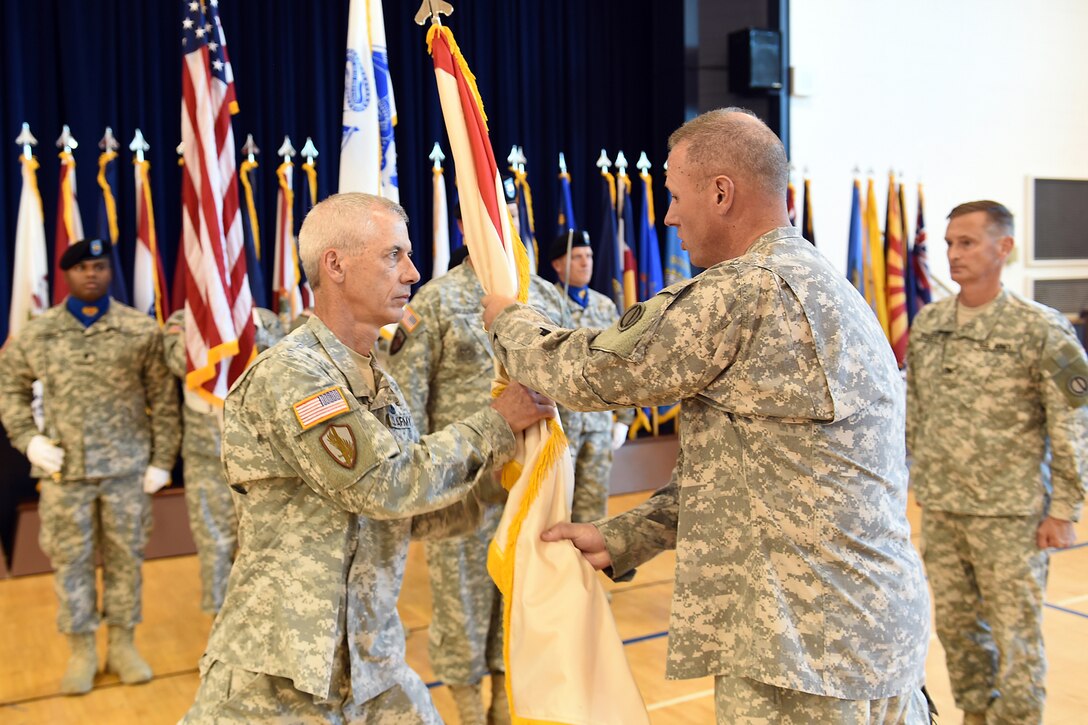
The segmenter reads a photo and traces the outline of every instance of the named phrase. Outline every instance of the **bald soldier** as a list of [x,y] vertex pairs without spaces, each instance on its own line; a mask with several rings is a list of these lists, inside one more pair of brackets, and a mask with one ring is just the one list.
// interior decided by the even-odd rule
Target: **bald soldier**
[[682,400],[680,453],[670,483],[628,513],[592,523],[558,524],[543,534],[545,541],[571,541],[592,565],[620,578],[664,549],[677,550],[666,675],[671,678],[714,676],[717,722],[927,723],[929,710],[921,689],[928,638],[928,598],[919,557],[909,541],[903,437],[905,395],[889,345],[864,299],[790,226],[786,209],[787,160],[781,142],[767,126],[743,109],[722,109],[698,116],[670,136],[667,186],[673,197],[665,222],[676,228],[693,263],[708,269],[627,310],[619,322],[606,330],[557,330],[538,315],[504,297],[487,297],[485,314],[497,357],[512,377],[572,407],[586,409],[657,405]]
[[419,439],[397,384],[375,364],[370,355],[380,326],[399,321],[418,275],[411,259],[406,215],[399,205],[371,194],[350,193],[331,196],[311,209],[299,233],[300,255],[315,293],[315,306],[310,320],[256,360],[230,391],[224,407],[223,462],[239,515],[239,549],[201,667],[201,685],[184,723],[321,722],[440,723],[424,683],[404,662],[404,629],[396,609],[406,561],[412,518],[463,501],[494,468],[513,458],[516,433],[555,412],[551,402],[517,385],[464,419]]
[[[141,567],[152,522],[150,495],[169,483],[180,439],[176,383],[164,364],[161,333],[154,319],[109,297],[110,242],[96,239],[72,243],[58,262],[71,290],[67,298],[33,321],[0,352],[0,416],[13,445],[32,461],[32,474],[40,479],[40,543],[54,569],[58,599],[57,626],[68,638],[72,653],[60,686],[65,695],[89,692],[98,669],[95,632],[103,618],[109,626],[106,667],[128,685],[151,679],[151,668],[134,647],[134,626],[141,621]],[[31,410],[34,381],[43,385],[44,428],[39,431]],[[103,586],[101,613],[96,588],[96,553],[103,557]]]

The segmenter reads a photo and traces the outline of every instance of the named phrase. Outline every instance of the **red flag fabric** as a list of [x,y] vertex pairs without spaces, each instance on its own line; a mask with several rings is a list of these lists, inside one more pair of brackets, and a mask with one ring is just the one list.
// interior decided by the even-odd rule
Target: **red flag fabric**
[[54,267],[53,304],[59,304],[68,294],[69,290],[64,272],[59,269],[60,260],[70,244],[84,238],[83,229],[76,191],[75,160],[71,153],[66,150],[59,153],[60,165],[54,251]]
[[905,363],[909,322],[907,313],[904,271],[904,242],[902,238],[903,227],[894,173],[889,178],[889,188],[885,234],[886,248],[886,280],[889,339],[898,364],[901,368]]

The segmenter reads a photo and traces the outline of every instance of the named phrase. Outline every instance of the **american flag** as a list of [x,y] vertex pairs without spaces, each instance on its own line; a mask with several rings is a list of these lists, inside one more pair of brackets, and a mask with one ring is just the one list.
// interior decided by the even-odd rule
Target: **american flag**
[[186,271],[186,318],[187,386],[214,404],[222,401],[231,383],[243,372],[255,353],[252,299],[248,284],[236,176],[235,152],[231,116],[238,109],[223,28],[218,16],[218,0],[208,0],[205,8],[199,0],[188,0],[183,4],[182,39],[182,140],[184,151],[183,199],[183,245]]

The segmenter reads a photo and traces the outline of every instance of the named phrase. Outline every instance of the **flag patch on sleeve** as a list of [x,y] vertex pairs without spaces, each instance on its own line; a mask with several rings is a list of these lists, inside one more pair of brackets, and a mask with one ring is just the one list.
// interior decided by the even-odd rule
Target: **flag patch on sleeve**
[[321,391],[298,402],[293,405],[294,413],[304,431],[324,421],[328,420],[349,410],[349,404],[338,385]]
[[405,329],[406,333],[411,333],[418,325],[421,319],[413,309],[409,306],[405,305],[402,319],[400,323]]

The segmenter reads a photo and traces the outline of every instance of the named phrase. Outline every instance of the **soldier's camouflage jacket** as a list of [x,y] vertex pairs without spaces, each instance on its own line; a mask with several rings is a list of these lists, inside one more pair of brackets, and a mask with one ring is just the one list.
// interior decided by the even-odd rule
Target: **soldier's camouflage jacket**
[[[33,436],[39,433],[31,412],[33,380],[42,380],[45,434],[66,451],[61,476],[67,480],[92,479],[142,473],[149,464],[167,470],[173,469],[181,438],[176,382],[163,361],[163,342],[158,325],[146,315],[111,299],[107,312],[86,329],[61,303],[32,321],[0,352],[0,415],[14,447],[23,453]],[[41,478],[42,472],[35,469],[32,474]]]
[[291,679],[297,689],[333,700],[349,672],[355,702],[365,702],[391,687],[404,658],[404,632],[396,607],[406,560],[412,514],[438,509],[465,495],[483,474],[511,458],[515,443],[509,426],[490,406],[437,433],[418,439],[397,385],[373,365],[377,391],[374,397],[348,350],[315,315],[307,323],[260,356],[232,389],[225,404],[223,461],[239,515],[239,553],[231,571],[226,600],[211,633],[203,667],[217,660],[243,669]]
[[1055,310],[1003,289],[988,309],[962,327],[956,327],[956,298],[949,298],[924,306],[911,328],[908,352],[908,445],[913,457],[911,478],[918,501],[926,508],[960,514],[992,516],[1043,516],[1049,499],[1049,515],[1077,522],[1084,504],[1088,465],[1088,361],[1068,321]]
[[905,511],[904,394],[890,347],[865,301],[794,228],[780,228],[758,238],[744,255],[721,263],[626,311],[618,324],[605,331],[557,330],[529,310],[513,305],[494,321],[493,342],[497,357],[516,379],[575,408],[594,409],[682,402],[680,454],[671,481],[640,507],[601,523],[617,577],[665,549],[675,547],[677,560],[666,675],[676,679],[716,674],[742,676],[775,686],[844,699],[877,699],[905,693],[922,682],[929,631],[928,595],[919,559],[911,544]]

